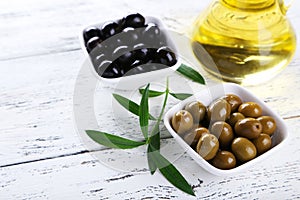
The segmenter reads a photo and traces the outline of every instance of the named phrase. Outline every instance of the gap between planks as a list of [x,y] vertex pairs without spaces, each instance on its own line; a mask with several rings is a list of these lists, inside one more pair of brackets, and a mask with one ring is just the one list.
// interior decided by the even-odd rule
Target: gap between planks
[[73,52],[81,50],[81,48],[70,48],[70,49],[58,51],[54,51],[46,52],[35,54],[31,54],[27,55],[19,56],[4,58],[0,58],[0,62],[3,61],[17,60],[18,59],[29,58],[39,56],[43,56],[59,54],[64,53]]

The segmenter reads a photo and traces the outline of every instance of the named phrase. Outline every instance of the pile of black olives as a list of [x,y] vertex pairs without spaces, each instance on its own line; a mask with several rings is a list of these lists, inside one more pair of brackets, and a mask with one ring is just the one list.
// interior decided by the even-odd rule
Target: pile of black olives
[[86,49],[88,51],[96,72],[101,76],[105,78],[115,78],[152,71],[161,69],[172,66],[177,62],[176,56],[163,30],[154,23],[145,24],[145,19],[142,15],[137,13],[138,14],[131,14],[123,18],[116,21],[107,22],[102,25],[93,26],[86,28],[83,32],[83,36]]
[[203,105],[200,101],[196,101],[188,103],[183,110],[176,112],[172,118],[171,123],[173,128],[193,149],[214,166],[220,169],[231,169],[250,160],[267,151],[272,147],[272,136],[276,129],[276,121],[270,116],[263,116],[261,106],[254,102],[243,102],[236,94],[228,94],[215,100],[208,106]]

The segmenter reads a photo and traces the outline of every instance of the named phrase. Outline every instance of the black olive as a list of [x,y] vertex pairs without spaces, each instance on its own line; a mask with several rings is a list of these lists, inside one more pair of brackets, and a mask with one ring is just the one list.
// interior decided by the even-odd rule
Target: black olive
[[121,65],[124,69],[128,69],[128,66],[130,66],[134,60],[133,53],[132,51],[127,51],[117,58],[116,63],[120,64],[120,67]]
[[110,70],[114,73],[114,77],[121,77],[125,74],[125,70],[121,67],[115,63],[114,62],[109,66],[109,70]]
[[140,48],[142,49],[138,49],[134,51],[134,57],[137,59],[141,60],[145,63],[147,63],[151,58],[151,52],[150,52],[151,50],[147,48]]
[[101,31],[104,39],[106,39],[118,33],[119,31],[119,25],[115,22],[110,22],[106,23],[102,26]]
[[89,27],[85,29],[84,28],[83,35],[85,43],[86,46],[87,41],[93,37],[97,36],[97,37],[101,38],[101,31],[96,27]]
[[157,56],[156,58],[158,62],[164,65],[171,66],[173,66],[177,62],[175,53],[172,52],[169,48],[164,46],[164,47],[159,48],[157,51]]
[[151,64],[152,63],[154,63],[157,55],[157,50],[159,49],[153,48],[147,48],[148,50],[147,54],[150,60],[152,60]]
[[136,60],[131,64],[131,68],[133,68],[139,66],[143,64],[146,64],[141,60]]
[[117,21],[117,23],[119,27],[119,31],[122,31],[125,27],[126,29],[125,25],[125,22],[126,18],[124,17],[120,19]]
[[87,45],[86,44],[88,52],[90,52],[96,47],[101,44],[102,40],[97,36],[95,36],[88,40]]
[[131,14],[126,17],[124,21],[124,28],[127,27],[131,27],[136,28],[143,27],[145,24],[145,19],[141,14],[137,13],[138,14]]
[[123,69],[114,62],[109,61],[105,61],[99,66],[98,70],[98,74],[103,77],[106,78],[115,78],[122,77],[125,73],[124,69]]

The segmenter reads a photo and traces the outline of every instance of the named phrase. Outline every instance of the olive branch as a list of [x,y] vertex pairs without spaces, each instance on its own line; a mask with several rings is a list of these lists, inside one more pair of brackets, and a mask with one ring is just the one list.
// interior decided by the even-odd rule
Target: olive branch
[[[136,141],[100,131],[90,130],[86,130],[87,135],[96,142],[107,147],[121,149],[132,149],[143,145],[147,145],[147,154],[148,166],[151,174],[154,174],[157,170],[175,187],[188,194],[195,196],[195,194],[191,186],[173,164],[166,159],[160,152],[160,131],[159,127],[162,119],[169,95],[179,100],[183,100],[191,96],[193,94],[183,93],[173,93],[169,91],[169,82],[167,78],[165,91],[160,91],[150,90],[150,83],[143,89],[139,89],[140,94],[142,95],[140,105],[118,94],[113,94],[113,96],[117,101],[121,105],[131,113],[139,117],[139,125],[145,141]],[[175,71],[193,81],[201,84],[205,84],[204,78],[195,70],[183,64]],[[148,98],[157,97],[162,95],[165,95],[159,116],[156,118],[149,113],[149,109]],[[154,120],[155,124],[151,130],[149,130],[149,120]]]

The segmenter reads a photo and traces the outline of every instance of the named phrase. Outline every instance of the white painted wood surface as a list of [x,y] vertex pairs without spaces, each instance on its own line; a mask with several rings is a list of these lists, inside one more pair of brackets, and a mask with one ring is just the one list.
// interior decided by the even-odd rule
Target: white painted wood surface
[[[126,151],[112,150],[98,146],[90,153],[78,134],[73,114],[73,98],[76,79],[81,68],[86,59],[79,45],[78,34],[84,26],[109,19],[115,19],[133,12],[140,12],[146,15],[158,16],[172,30],[185,34],[195,18],[210,1],[173,1],[161,1],[157,0],[145,1],[132,0],[100,1],[69,0],[63,1],[11,0],[0,2],[0,154],[0,199],[193,199],[174,188],[158,173],[153,176],[147,171],[147,164],[143,147],[133,150]],[[163,153],[172,160],[176,160],[174,163],[195,188],[198,199],[295,199],[300,198],[300,94],[300,54],[299,47],[292,62],[279,76],[264,85],[248,87],[251,91],[261,98],[284,118],[289,128],[290,136],[286,146],[277,154],[258,165],[242,173],[226,177],[217,177],[209,174],[193,162],[189,156],[183,154],[172,138],[163,140]],[[109,131],[117,131],[109,115],[111,111],[104,105],[97,105],[97,119],[102,129]],[[288,13],[299,39],[300,2],[295,0]],[[97,89],[97,94],[107,95],[112,91],[100,85]],[[202,72],[207,78],[211,77],[204,72]]]

